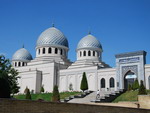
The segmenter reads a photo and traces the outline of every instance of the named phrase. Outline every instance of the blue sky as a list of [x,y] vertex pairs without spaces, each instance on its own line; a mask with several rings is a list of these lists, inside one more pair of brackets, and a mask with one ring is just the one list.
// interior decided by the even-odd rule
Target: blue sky
[[127,52],[131,52],[140,50],[144,50],[148,53],[147,56],[147,63],[150,63],[150,0],[0,0],[0,53],[5,54],[7,58],[11,58],[15,51],[21,48],[24,43],[26,49],[29,50],[33,57],[35,57],[35,45],[39,35],[46,29],[52,26],[52,22],[54,22],[56,27],[62,31],[68,39],[70,48],[69,53],[69,57],[72,61],[76,61],[76,55],[75,50],[80,39],[88,34],[89,28],[92,34],[100,41],[103,47],[104,52],[102,57],[103,61],[110,65],[114,67],[115,65],[115,54]]

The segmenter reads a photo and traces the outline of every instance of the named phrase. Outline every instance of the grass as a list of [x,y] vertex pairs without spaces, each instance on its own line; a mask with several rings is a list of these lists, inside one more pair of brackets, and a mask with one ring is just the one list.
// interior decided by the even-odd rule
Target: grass
[[[127,91],[121,95],[114,100],[113,102],[126,101],[138,101],[138,91]],[[150,94],[150,90],[147,90],[147,93]]]
[[[52,93],[41,93],[39,94],[31,94],[32,100],[35,100],[42,99],[46,101],[51,101],[52,95]],[[63,99],[66,97],[69,97],[71,95],[77,95],[82,93],[80,92],[64,92],[60,93],[60,98]],[[23,94],[18,94],[20,95],[16,95],[13,97],[20,100],[24,100],[25,99],[25,95]]]

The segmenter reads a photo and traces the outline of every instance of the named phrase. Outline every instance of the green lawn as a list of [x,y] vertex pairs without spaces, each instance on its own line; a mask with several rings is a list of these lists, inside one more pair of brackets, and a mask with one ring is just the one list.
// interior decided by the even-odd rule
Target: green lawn
[[[51,101],[52,93],[45,93],[41,94],[42,93],[38,94],[31,94],[32,100],[35,100],[42,99],[46,101]],[[66,97],[69,97],[71,95],[77,95],[82,93],[80,92],[62,92],[64,93],[60,93],[60,98],[63,99]],[[21,100],[25,99],[25,95],[23,94],[19,95],[15,95],[14,98]]]
[[[121,95],[114,100],[113,102],[126,101],[137,101],[138,99],[138,91],[127,91]],[[150,94],[150,90],[147,90],[147,93]]]

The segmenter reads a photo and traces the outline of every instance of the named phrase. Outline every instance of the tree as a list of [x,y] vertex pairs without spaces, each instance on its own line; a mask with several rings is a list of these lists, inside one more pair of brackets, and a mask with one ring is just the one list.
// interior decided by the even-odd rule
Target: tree
[[133,84],[132,87],[133,90],[135,90],[139,89],[139,84],[138,79],[136,79]]
[[8,58],[7,60],[2,54],[0,57],[0,82],[1,80],[0,87],[0,98],[10,98],[10,94],[11,94],[15,95],[14,94],[19,92],[19,89],[17,79],[20,77],[16,76],[19,74],[18,73],[14,68],[13,69],[11,64]]
[[26,97],[24,98],[31,100],[31,96],[30,91],[27,87]]
[[58,87],[56,84],[53,89],[52,100],[54,102],[59,102],[60,100],[60,96],[59,92]]
[[144,85],[142,79],[140,82],[139,92],[137,93],[140,95],[146,95],[147,94],[146,89]]
[[27,85],[24,91],[25,95],[27,92],[28,88]]
[[128,86],[128,91],[132,90],[132,85],[130,83]]
[[86,73],[84,71],[81,82],[80,89],[84,91],[87,90],[88,90],[88,84],[86,76]]
[[40,90],[41,93],[44,93],[44,86],[43,84]]

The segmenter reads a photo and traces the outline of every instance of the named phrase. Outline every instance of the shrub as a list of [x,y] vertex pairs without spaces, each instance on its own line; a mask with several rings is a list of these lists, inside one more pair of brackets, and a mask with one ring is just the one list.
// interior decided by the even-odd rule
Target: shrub
[[27,92],[28,88],[27,85],[24,91],[25,95]]
[[42,85],[40,92],[43,93],[44,93],[44,86]]
[[138,94],[141,95],[146,95],[147,93],[144,85],[142,80],[141,79],[140,84],[139,90]]
[[132,90],[132,85],[130,83],[128,86],[128,91]]
[[59,92],[58,87],[56,84],[53,89],[52,100],[54,102],[59,102],[60,100],[60,96]]
[[31,100],[31,96],[30,91],[27,87],[26,98],[27,99]]
[[81,82],[80,89],[84,91],[87,90],[88,90],[88,84],[86,76],[86,73],[84,71]]
[[133,84],[132,87],[133,90],[135,90],[139,89],[139,84],[138,79],[136,79]]

